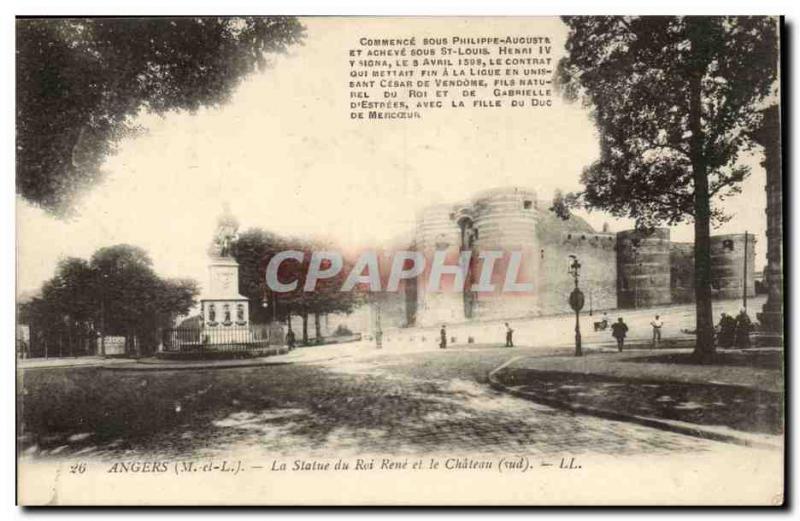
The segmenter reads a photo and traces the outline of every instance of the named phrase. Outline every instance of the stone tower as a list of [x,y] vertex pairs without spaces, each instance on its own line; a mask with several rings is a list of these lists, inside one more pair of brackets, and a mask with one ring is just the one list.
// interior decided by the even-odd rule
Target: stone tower
[[657,228],[650,233],[634,230],[623,231],[617,234],[618,307],[623,308],[635,308],[657,306],[671,303],[670,271],[670,230],[666,228]]

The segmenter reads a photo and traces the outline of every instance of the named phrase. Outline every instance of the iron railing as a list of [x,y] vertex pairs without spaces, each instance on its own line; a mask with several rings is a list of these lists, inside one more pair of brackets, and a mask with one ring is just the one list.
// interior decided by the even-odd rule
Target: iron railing
[[[251,325],[247,327],[182,328],[162,330],[162,349],[167,352],[191,352],[214,351],[234,352],[254,350],[270,347],[271,343],[269,326],[265,325]],[[280,345],[280,341],[276,338],[272,345]]]

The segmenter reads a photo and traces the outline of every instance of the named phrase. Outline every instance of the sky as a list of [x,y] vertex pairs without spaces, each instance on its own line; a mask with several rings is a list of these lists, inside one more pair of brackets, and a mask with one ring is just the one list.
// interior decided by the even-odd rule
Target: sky
[[[556,95],[551,109],[468,109],[425,113],[421,120],[354,121],[349,118],[347,50],[357,47],[359,37],[529,35],[550,36],[558,60],[566,38],[566,27],[556,18],[439,19],[421,18],[403,20],[306,18],[306,43],[273,60],[272,67],[245,80],[230,101],[222,106],[191,113],[170,113],[163,117],[144,114],[138,122],[145,131],[120,143],[118,152],[106,160],[107,178],[80,201],[78,215],[68,220],[58,219],[17,198],[17,291],[30,293],[52,276],[59,258],[74,256],[87,258],[100,247],[121,243],[140,245],[150,253],[157,273],[167,277],[190,277],[206,285],[206,251],[225,201],[241,223],[240,231],[257,226],[283,234],[328,239],[347,249],[383,246],[413,229],[416,210],[431,203],[460,201],[484,189],[514,184],[534,188],[541,199],[550,200],[555,189],[578,190],[580,171],[598,157],[598,137],[587,110],[578,103],[568,104]],[[713,233],[748,232],[756,234],[756,270],[765,264],[765,174],[756,155],[745,160],[753,167],[742,194],[725,202],[734,219]],[[583,216],[598,229],[607,221],[613,232],[631,227],[631,222],[596,212]],[[692,241],[691,224],[672,228],[672,240]]]

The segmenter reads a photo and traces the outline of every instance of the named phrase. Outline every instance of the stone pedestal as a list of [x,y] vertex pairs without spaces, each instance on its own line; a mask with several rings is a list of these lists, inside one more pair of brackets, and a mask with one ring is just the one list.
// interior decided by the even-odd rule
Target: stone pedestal
[[286,345],[283,326],[280,323],[274,322],[269,325],[269,333],[270,345],[275,346],[282,346]]
[[230,257],[211,257],[209,264],[209,284],[207,293],[201,299],[201,313],[203,320],[203,329],[212,328],[245,328],[249,326],[249,303],[247,298],[239,294],[238,289],[239,280],[238,273],[239,266],[236,260]]
[[763,341],[772,345],[783,345],[784,318],[783,313],[783,271],[782,267],[783,253],[782,241],[783,237],[782,219],[783,215],[782,194],[781,118],[780,109],[777,105],[765,110],[762,127],[755,137],[764,149],[764,159],[762,163],[767,175],[766,189],[767,201],[766,207],[767,225],[767,264],[764,275],[768,296],[762,312],[757,315],[758,319],[762,326]]

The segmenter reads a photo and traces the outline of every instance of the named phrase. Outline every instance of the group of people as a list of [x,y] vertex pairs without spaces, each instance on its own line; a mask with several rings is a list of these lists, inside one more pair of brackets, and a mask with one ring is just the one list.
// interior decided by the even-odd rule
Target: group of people
[[[725,313],[721,314],[720,322],[717,328],[717,345],[722,348],[739,347],[750,347],[750,341],[749,335],[754,326],[746,312],[742,310],[736,318]],[[620,316],[617,321],[611,324],[611,334],[615,338],[619,352],[623,351],[625,339],[629,330],[628,326]],[[660,345],[662,338],[662,330],[664,323],[659,314],[655,315],[650,324],[652,331],[652,347],[657,349]],[[505,347],[514,347],[513,340],[514,331],[506,321],[505,326]],[[447,337],[446,326],[443,325],[440,332],[440,348],[445,349],[447,345]],[[601,322],[604,330],[608,325],[609,321],[607,313],[604,313]]]
[[[723,312],[719,324],[716,328],[716,334],[717,346],[723,348],[729,348],[733,347],[742,348],[750,347],[750,334],[753,329],[753,324],[746,312],[743,308],[736,318]],[[621,316],[616,323],[611,324],[612,336],[616,339],[619,352],[623,350],[625,338],[629,329]],[[650,323],[652,330],[652,348],[660,347],[661,339],[661,333],[664,323],[658,314]],[[607,316],[604,312],[603,322],[607,324],[608,320]]]
[[745,348],[750,347],[750,333],[753,329],[753,324],[749,317],[743,308],[736,318],[723,312],[716,330],[717,340],[717,346],[723,348],[730,348],[734,347],[741,348]]

